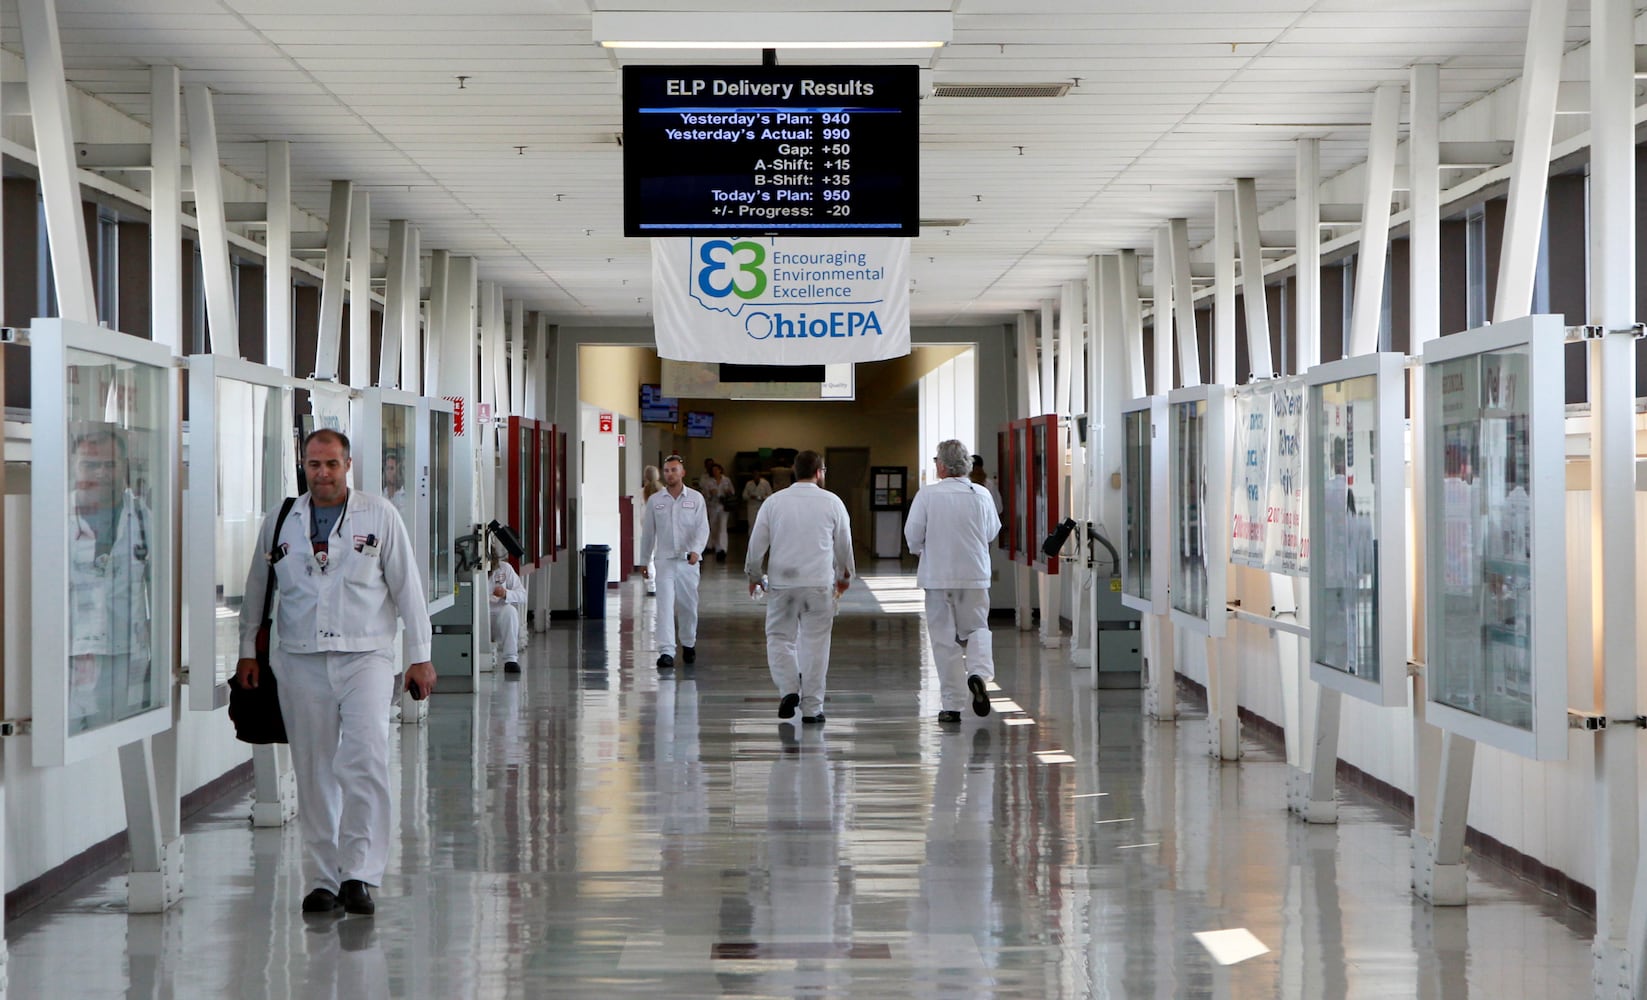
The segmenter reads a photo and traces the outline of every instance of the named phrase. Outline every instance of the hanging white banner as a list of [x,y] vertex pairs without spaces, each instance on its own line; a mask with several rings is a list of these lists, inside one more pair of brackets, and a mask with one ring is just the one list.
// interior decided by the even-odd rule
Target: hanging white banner
[[884,360],[909,355],[909,240],[892,238],[690,238],[652,239],[654,319],[658,354],[666,359],[717,363],[803,365]]

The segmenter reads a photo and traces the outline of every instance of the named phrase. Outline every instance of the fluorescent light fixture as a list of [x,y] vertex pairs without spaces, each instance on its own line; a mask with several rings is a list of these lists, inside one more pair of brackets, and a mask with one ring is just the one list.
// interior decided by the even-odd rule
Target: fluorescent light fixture
[[592,37],[606,48],[697,49],[929,49],[941,47],[952,39],[952,14],[945,12],[795,12],[719,11],[709,12],[601,11],[592,14]]

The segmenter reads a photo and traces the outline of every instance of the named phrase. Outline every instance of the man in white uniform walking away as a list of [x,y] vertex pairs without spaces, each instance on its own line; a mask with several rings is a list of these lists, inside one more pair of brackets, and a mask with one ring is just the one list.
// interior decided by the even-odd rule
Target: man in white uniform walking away
[[939,443],[935,460],[938,482],[920,489],[913,499],[904,533],[911,553],[920,555],[917,582],[926,592],[926,615],[933,656],[940,681],[941,700],[940,723],[960,723],[960,710],[970,697],[972,711],[981,717],[991,712],[986,684],[994,678],[992,639],[988,624],[991,565],[989,546],[1000,531],[1000,523],[992,497],[985,487],[967,479],[973,463],[961,441],[951,439]]
[[351,463],[348,438],[335,430],[319,429],[305,440],[303,454],[309,492],[294,502],[275,539],[278,512],[265,518],[245,585],[238,680],[245,687],[257,687],[261,671],[256,656],[256,633],[263,616],[266,578],[272,562],[277,580],[276,637],[270,656],[295,771],[309,891],[301,904],[304,913],[373,914],[375,907],[368,887],[381,884],[390,848],[389,711],[397,664],[397,617],[404,622],[410,662],[404,683],[415,699],[426,697],[436,683],[431,661],[431,624],[412,544],[401,517],[390,501],[347,488]]
[[798,453],[794,460],[795,483],[771,496],[762,506],[751,532],[745,569],[751,595],[762,578],[762,561],[766,558],[769,595],[765,627],[770,673],[781,697],[778,718],[792,719],[798,706],[806,724],[824,723],[823,706],[836,598],[849,587],[855,568],[849,518],[842,500],[822,488],[826,469],[818,452],[809,450]]
[[520,624],[520,610],[527,602],[527,588],[517,572],[497,551],[492,554],[493,564],[489,579],[489,612],[492,636],[504,661],[504,673],[515,674],[520,672],[518,647]]
[[660,654],[656,662],[657,669],[666,670],[675,667],[674,653],[678,637],[684,662],[694,663],[697,634],[700,558],[709,536],[708,512],[703,494],[684,485],[684,465],[679,455],[667,456],[662,467],[664,488],[647,499],[637,563],[655,566],[642,572],[648,579],[656,575],[656,639]]

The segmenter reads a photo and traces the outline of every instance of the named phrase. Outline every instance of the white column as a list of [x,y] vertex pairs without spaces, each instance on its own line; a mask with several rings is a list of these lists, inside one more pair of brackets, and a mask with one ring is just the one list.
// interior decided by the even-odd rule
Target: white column
[[[1348,354],[1355,357],[1377,351],[1385,280],[1391,200],[1393,192],[1397,136],[1399,125],[1401,90],[1400,84],[1383,84],[1375,90],[1367,160],[1364,168],[1366,183]],[[1309,234],[1299,233],[1300,242],[1308,238],[1318,244],[1319,232],[1313,228]],[[1552,110],[1555,90],[1552,85]]]
[[423,394],[433,396],[440,395],[441,375],[439,362],[441,354],[439,346],[446,329],[450,256],[447,250],[432,250],[430,258],[430,288],[428,304],[428,328],[425,344],[425,362]]
[[[1320,319],[1321,262],[1320,239],[1320,139],[1301,139],[1297,141],[1295,221],[1297,235],[1296,296],[1296,371],[1302,374],[1319,362],[1321,337]],[[1389,199],[1385,196],[1386,212]]]
[[1055,300],[1048,298],[1042,300],[1038,330],[1040,343],[1040,391],[1041,409],[1039,415],[1058,413],[1057,404],[1055,366],[1056,353]]
[[59,317],[96,326],[98,319],[80,191],[78,167],[54,0],[18,0],[32,121],[53,276],[56,282]]
[[401,342],[400,386],[406,391],[419,392],[423,383],[421,367],[423,352],[423,340],[421,328],[421,236],[419,228],[414,225],[408,228],[403,258],[402,296],[400,316]]
[[1038,354],[1038,339],[1035,332],[1035,314],[1028,311],[1018,314],[1016,326],[1019,356],[1019,390],[1019,419],[1042,414],[1041,403]]
[[353,186],[352,181],[334,180],[331,186],[326,251],[320,308],[315,377],[324,380],[335,380],[341,340],[341,320],[345,281]]
[[527,340],[525,328],[525,301],[517,299],[511,303],[510,318],[510,332],[509,396],[510,412],[526,417],[525,392],[527,377]]
[[182,342],[181,163],[182,118],[180,104],[180,73],[174,66],[153,66],[150,71],[151,91],[151,218],[150,222],[151,308],[150,326],[152,339],[169,347],[177,354],[185,353]]
[[372,262],[370,204],[369,193],[362,191],[355,194],[351,208],[348,277],[349,318],[348,351],[351,386],[363,388],[373,384],[370,370],[370,337],[372,310],[371,290]]
[[1139,398],[1149,394],[1143,349],[1141,301],[1139,295],[1139,264],[1136,250],[1122,250],[1119,255],[1115,278],[1119,285],[1116,306],[1118,310],[1125,355],[1129,398]]
[[1077,318],[1072,307],[1072,283],[1066,281],[1060,288],[1057,321],[1057,355],[1055,361],[1055,399],[1053,412],[1063,415],[1072,415],[1075,411],[1072,407],[1072,383],[1075,328]]
[[239,357],[238,315],[229,250],[221,168],[211,91],[203,84],[191,84],[184,89],[188,117],[191,160],[207,311],[210,353],[230,357]]
[[408,250],[409,223],[403,219],[392,219],[389,223],[389,240],[387,258],[385,292],[385,304],[377,384],[386,388],[397,388],[402,385],[401,368],[403,358],[402,343],[404,315],[403,301],[407,295],[417,293],[407,290],[405,260]]
[[[445,308],[438,341],[433,346],[439,361],[434,367],[439,376],[432,394],[460,399],[463,416],[462,433],[454,437],[452,458],[456,476],[453,499],[455,517],[459,526],[473,526],[480,522],[478,454],[483,448],[477,412],[479,384],[476,349],[477,307],[477,261],[474,257],[450,255],[446,257]],[[468,589],[459,593],[467,595],[472,622],[480,623],[486,613],[482,574],[458,574],[457,580]],[[476,628],[471,634],[471,685],[477,683],[481,659],[483,630]]]
[[1187,219],[1170,219],[1167,227],[1171,264],[1173,312],[1178,330],[1179,363],[1184,386],[1202,385],[1202,379],[1189,254]]
[[284,141],[265,142],[267,169],[267,234],[266,238],[265,305],[266,364],[292,375],[293,357],[291,254],[291,181],[289,143]]
[[[1560,82],[1562,54],[1565,46],[1566,0],[1532,0],[1518,104],[1517,125],[1493,316],[1499,322],[1527,316],[1531,309],[1540,240],[1546,208],[1546,196],[1557,96]],[[1592,103],[1596,99],[1592,83]]]
[[[1628,0],[1597,0],[1591,5],[1590,322],[1609,332],[1590,344],[1592,634],[1594,638],[1593,662],[1600,667],[1594,707],[1611,719],[1632,720],[1638,713],[1634,389],[1637,345],[1629,329],[1636,320],[1636,191],[1634,97],[1633,4]],[[1594,765],[1596,812],[1596,983],[1638,997],[1647,991],[1647,881],[1639,866],[1642,797],[1638,778],[1639,729],[1619,724],[1597,734]],[[1550,25],[1560,45],[1561,22]]]
[[1155,231],[1152,285],[1153,359],[1152,395],[1164,395],[1179,384],[1174,378],[1173,357],[1173,291],[1171,276],[1171,259],[1170,236],[1165,225]]
[[1281,368],[1275,364],[1270,347],[1269,324],[1264,277],[1255,180],[1251,178],[1238,178],[1235,183],[1236,207],[1244,309],[1250,361],[1254,378],[1268,378],[1280,372]]
[[1233,189],[1217,191],[1215,198],[1214,266],[1215,271],[1213,337],[1214,383],[1232,387],[1247,378],[1248,373],[1236,373],[1236,240],[1235,197]]

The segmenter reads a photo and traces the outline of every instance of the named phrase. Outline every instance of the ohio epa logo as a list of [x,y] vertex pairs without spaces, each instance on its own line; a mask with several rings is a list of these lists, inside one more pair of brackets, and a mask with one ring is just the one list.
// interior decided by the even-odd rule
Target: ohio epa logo
[[698,288],[705,295],[713,299],[723,299],[733,295],[746,301],[758,298],[767,290],[768,276],[763,266],[766,261],[766,250],[759,242],[748,240],[733,242],[726,240],[708,240],[699,249],[700,268],[697,277]]
[[883,336],[883,330],[876,311],[838,310],[809,317],[806,313],[770,312],[759,311],[750,313],[744,323],[745,330],[750,338],[758,341],[772,339],[811,339]]

